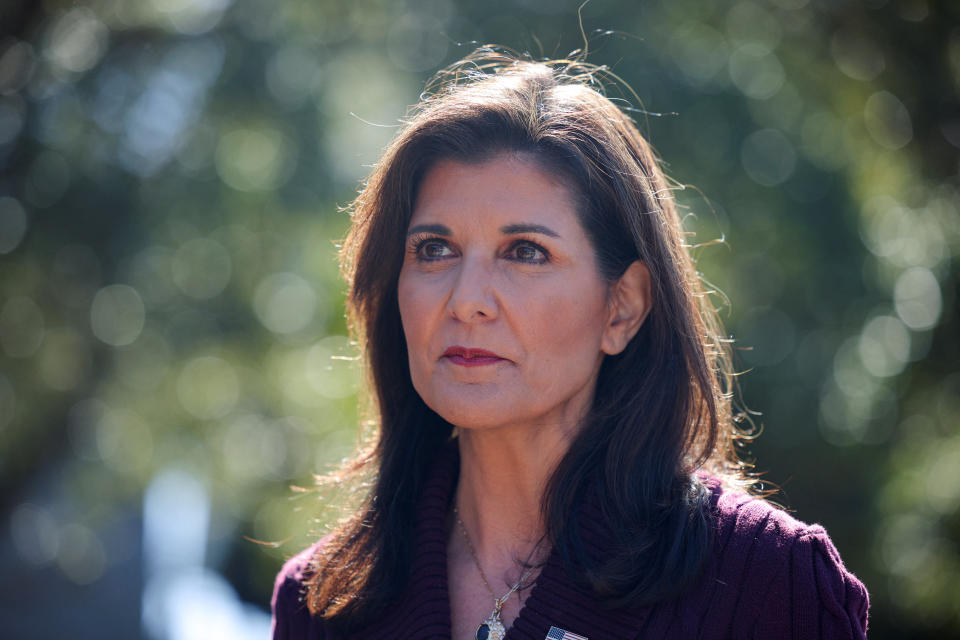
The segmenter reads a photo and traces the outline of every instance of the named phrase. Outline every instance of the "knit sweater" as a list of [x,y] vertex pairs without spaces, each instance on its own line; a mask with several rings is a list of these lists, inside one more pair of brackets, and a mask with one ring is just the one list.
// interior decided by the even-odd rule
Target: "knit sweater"
[[[862,583],[844,567],[834,545],[821,525],[806,525],[768,503],[741,493],[723,491],[716,480],[708,480],[712,494],[712,550],[698,581],[680,597],[648,606],[611,610],[570,578],[556,552],[550,555],[515,621],[507,631],[506,640],[544,640],[552,626],[593,640],[690,639],[835,639],[866,638],[868,595]],[[446,557],[448,512],[460,464],[455,450],[442,455],[432,469],[419,503],[412,570],[408,585],[398,602],[385,614],[350,636],[351,640],[394,639],[447,639],[452,635]],[[303,600],[303,584],[313,556],[322,540],[286,562],[275,580],[273,603],[273,640],[343,640],[326,622],[311,616]],[[592,553],[602,553],[608,535],[599,519],[590,518],[596,506],[586,504],[582,524],[582,539]]]

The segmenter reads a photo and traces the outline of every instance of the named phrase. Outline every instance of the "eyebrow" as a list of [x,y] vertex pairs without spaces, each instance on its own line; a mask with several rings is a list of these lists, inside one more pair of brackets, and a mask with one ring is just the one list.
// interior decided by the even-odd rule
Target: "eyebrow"
[[408,230],[407,237],[422,233],[429,233],[445,237],[449,237],[453,235],[449,227],[441,224],[420,224],[412,227]]
[[506,225],[499,229],[502,233],[510,235],[526,233],[536,233],[559,239],[560,235],[556,232],[545,225],[526,223],[514,224]]
[[[513,235],[527,233],[537,233],[551,237],[559,238],[560,234],[548,227],[544,225],[528,223],[518,223],[502,226],[500,229],[501,233],[508,235]],[[449,237],[453,235],[452,231],[446,225],[440,224],[420,224],[412,227],[408,230],[407,237],[422,233],[428,233],[438,235],[444,237]]]

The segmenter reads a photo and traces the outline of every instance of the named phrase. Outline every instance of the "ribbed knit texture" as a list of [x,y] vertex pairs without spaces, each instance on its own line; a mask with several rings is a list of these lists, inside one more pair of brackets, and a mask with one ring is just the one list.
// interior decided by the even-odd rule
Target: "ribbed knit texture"
[[[702,575],[694,587],[679,598],[636,609],[608,610],[600,601],[574,584],[556,553],[550,555],[520,613],[508,631],[506,640],[543,640],[552,625],[593,640],[660,639],[733,639],[794,640],[865,638],[869,597],[863,585],[845,569],[835,548],[822,526],[804,524],[765,502],[743,494],[723,493],[717,481],[708,479],[712,492],[714,532],[712,553]],[[459,468],[459,458],[454,447],[437,460],[420,501],[412,575],[403,597],[389,612],[351,636],[351,640],[384,639],[448,639],[451,633],[446,554],[447,518]],[[273,640],[343,640],[322,621],[311,617],[303,601],[303,580],[310,561],[321,541],[287,562],[275,580]],[[584,504],[582,538],[591,553],[603,553],[608,535],[599,519],[589,517],[599,509]]]

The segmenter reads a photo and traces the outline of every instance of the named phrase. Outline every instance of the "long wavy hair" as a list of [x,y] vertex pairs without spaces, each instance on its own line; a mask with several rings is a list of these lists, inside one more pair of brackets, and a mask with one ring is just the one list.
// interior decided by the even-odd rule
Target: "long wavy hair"
[[[640,605],[676,595],[696,578],[709,550],[709,493],[696,474],[700,470],[749,485],[736,444],[742,437],[731,410],[733,377],[730,354],[710,292],[697,273],[672,193],[655,154],[629,116],[603,94],[612,73],[581,61],[534,62],[484,48],[436,75],[400,132],[379,161],[352,206],[352,227],[342,247],[342,267],[350,285],[348,311],[352,332],[364,349],[375,424],[371,442],[343,469],[346,474],[366,474],[368,491],[359,509],[336,528],[314,559],[306,599],[311,612],[350,629],[386,609],[402,592],[410,572],[417,501],[434,456],[451,439],[454,427],[426,406],[412,385],[396,289],[404,255],[404,240],[422,178],[441,158],[476,163],[503,152],[520,152],[567,180],[605,280],[613,282],[637,259],[647,266],[652,284],[652,310],[626,350],[603,360],[593,403],[575,439],[550,480],[542,503],[547,539],[566,561],[569,572],[613,607]],[[600,558],[586,552],[571,514],[588,497],[597,502],[615,542]]]

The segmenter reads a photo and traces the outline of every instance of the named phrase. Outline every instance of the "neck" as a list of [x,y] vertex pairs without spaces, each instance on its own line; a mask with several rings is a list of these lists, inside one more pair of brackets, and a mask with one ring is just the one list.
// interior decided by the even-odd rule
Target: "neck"
[[460,429],[458,440],[461,464],[456,500],[462,519],[482,565],[489,568],[502,567],[504,571],[496,571],[489,578],[511,586],[523,569],[522,563],[540,561],[548,549],[535,548],[544,535],[545,529],[541,511],[545,488],[557,465],[569,447],[573,434],[559,429]]

